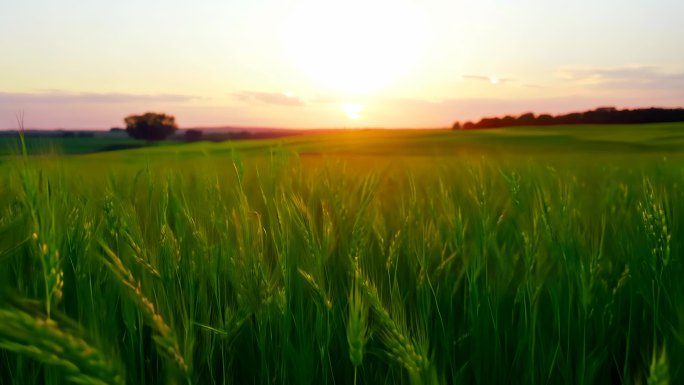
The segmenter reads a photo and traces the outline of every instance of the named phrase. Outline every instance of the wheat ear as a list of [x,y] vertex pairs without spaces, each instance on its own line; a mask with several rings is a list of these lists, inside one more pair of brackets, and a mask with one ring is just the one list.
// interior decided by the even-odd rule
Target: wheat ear
[[16,309],[0,309],[0,348],[22,354],[61,370],[70,382],[84,384],[124,384],[124,378],[116,366],[106,359],[104,355],[81,338],[63,330],[55,320],[41,317],[34,317],[23,311]]
[[365,345],[368,339],[368,327],[367,323],[368,311],[368,307],[363,299],[359,289],[359,285],[356,278],[349,294],[347,329],[346,327],[347,336],[347,340],[349,348],[349,356],[354,368],[354,382],[356,385],[356,374],[358,367],[362,364]]
[[399,326],[384,307],[376,289],[368,279],[359,279],[359,285],[364,296],[368,301],[375,317],[380,326],[379,335],[388,349],[388,355],[411,372],[420,372],[428,367],[428,362],[427,358],[416,350],[411,340]]
[[133,300],[144,315],[145,320],[155,333],[154,340],[160,353],[170,359],[184,375],[189,375],[189,368],[183,356],[180,351],[179,345],[176,337],[172,330],[157,311],[154,304],[143,294],[140,283],[135,279],[130,271],[123,264],[120,258],[110,249],[105,244],[101,242],[101,246],[109,259],[106,264],[119,279],[126,291],[130,299]]

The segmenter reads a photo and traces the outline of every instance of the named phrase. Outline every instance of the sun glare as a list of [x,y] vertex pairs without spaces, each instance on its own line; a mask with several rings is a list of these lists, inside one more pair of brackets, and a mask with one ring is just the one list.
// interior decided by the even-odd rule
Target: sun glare
[[352,120],[356,120],[360,118],[360,115],[364,108],[363,104],[357,103],[345,103],[342,107],[348,118]]
[[350,94],[362,94],[377,90],[391,83],[406,73],[420,56],[421,50],[427,42],[426,29],[419,16],[420,12],[407,0],[306,0],[292,15],[285,34],[285,47],[290,58],[305,74],[314,79],[320,84],[334,91]]

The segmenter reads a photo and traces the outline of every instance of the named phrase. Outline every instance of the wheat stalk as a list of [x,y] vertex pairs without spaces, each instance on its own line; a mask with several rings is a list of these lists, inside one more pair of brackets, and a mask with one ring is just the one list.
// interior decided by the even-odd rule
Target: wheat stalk
[[316,281],[313,276],[309,273],[305,271],[298,267],[298,272],[302,277],[309,285],[314,292],[318,295],[324,305],[328,310],[332,309],[332,301],[325,292]]
[[123,377],[119,370],[97,350],[90,345],[84,340],[63,330],[54,319],[39,317],[34,317],[23,311],[16,309],[0,309],[0,348],[31,357],[36,360],[60,369],[71,382],[83,384],[124,384]]
[[170,359],[181,372],[187,376],[189,373],[189,368],[183,356],[180,351],[179,345],[176,337],[172,330],[157,311],[154,304],[143,294],[140,283],[135,279],[130,271],[123,264],[120,258],[110,249],[103,242],[99,243],[110,260],[105,263],[119,279],[129,296],[136,304],[143,314],[146,322],[155,332],[153,338],[160,353]]
[[354,367],[354,382],[356,385],[356,376],[357,368],[362,364],[365,345],[368,339],[367,313],[368,309],[359,291],[359,285],[355,278],[354,284],[349,296],[349,304],[347,326],[347,340],[349,347],[349,357]]
[[368,301],[377,321],[381,325],[379,335],[388,349],[387,354],[410,372],[420,372],[428,367],[428,361],[426,357],[415,349],[414,345],[409,337],[402,332],[403,328],[393,319],[382,303],[376,289],[368,279],[359,279],[359,285],[365,297]]
[[50,246],[46,243],[40,243],[37,232],[33,232],[32,237],[39,251],[39,256],[44,276],[47,318],[50,318],[52,306],[57,304],[63,297],[64,274],[61,265],[61,259],[59,251],[55,248]]
[[663,346],[660,353],[658,357],[656,355],[656,350],[654,346],[652,355],[652,359],[649,368],[649,375],[647,381],[647,385],[669,385],[670,383],[669,365],[666,350],[664,346]]
[[129,232],[124,230],[122,234],[133,251],[133,260],[146,271],[150,274],[156,278],[162,278],[157,268],[149,262],[141,257],[144,253],[143,251],[130,234]]

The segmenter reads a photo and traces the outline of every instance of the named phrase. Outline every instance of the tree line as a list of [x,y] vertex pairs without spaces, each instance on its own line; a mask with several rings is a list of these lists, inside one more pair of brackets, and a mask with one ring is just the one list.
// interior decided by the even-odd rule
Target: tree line
[[619,110],[613,107],[603,107],[583,112],[577,112],[553,116],[548,114],[543,114],[536,116],[532,113],[526,113],[516,117],[511,116],[488,118],[483,118],[476,123],[470,121],[463,123],[457,121],[453,124],[452,129],[481,129],[523,126],[573,125],[580,124],[633,124],[679,122],[684,122],[684,109],[680,108],[675,109],[657,108]]
[[165,113],[147,112],[140,115],[129,115],[124,120],[126,128],[115,127],[110,129],[110,132],[125,132],[131,137],[136,139],[145,140],[149,143],[164,140],[172,136],[175,140],[183,140],[189,142],[201,141],[199,140],[217,142],[229,140],[262,139],[269,139],[292,135],[292,131],[285,131],[259,132],[253,133],[245,130],[237,132],[233,131],[220,132],[216,131],[205,134],[202,130],[196,129],[187,129],[182,136],[173,136],[178,132],[178,127],[174,116]]

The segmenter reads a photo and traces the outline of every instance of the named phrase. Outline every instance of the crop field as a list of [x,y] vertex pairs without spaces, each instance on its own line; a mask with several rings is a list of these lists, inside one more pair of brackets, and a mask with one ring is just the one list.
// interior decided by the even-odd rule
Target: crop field
[[523,128],[466,132],[444,131],[352,131],[269,140],[167,145],[87,154],[18,154],[0,156],[0,384],[659,384],[684,384],[684,194],[684,124]]

